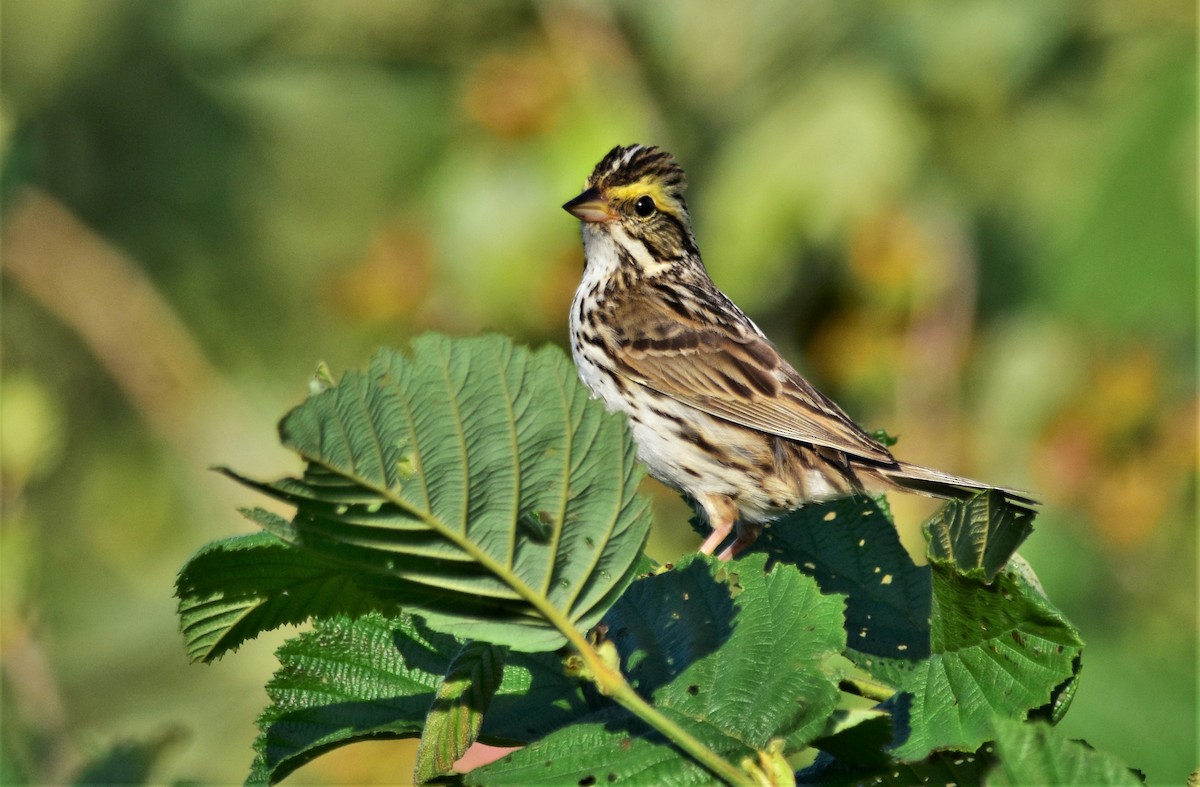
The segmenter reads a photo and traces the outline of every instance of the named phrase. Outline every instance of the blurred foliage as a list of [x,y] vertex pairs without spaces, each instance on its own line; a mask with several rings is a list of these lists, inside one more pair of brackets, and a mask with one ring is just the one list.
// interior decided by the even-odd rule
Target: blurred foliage
[[[1080,691],[1063,727],[1145,770],[1151,783],[1180,783],[1196,765],[1196,6],[1184,0],[1025,0],[691,3],[288,1],[120,2],[4,0],[0,6],[0,154],[3,158],[2,602],[4,742],[31,781],[67,780],[102,747],[187,724],[191,737],[158,771],[220,783],[244,774],[271,643],[257,643],[235,663],[188,669],[176,631],[170,590],[175,569],[199,546],[238,522],[228,505],[249,499],[202,469],[216,460],[275,475],[287,456],[270,452],[273,416],[304,396],[299,383],[322,358],[339,371],[427,327],[465,335],[491,327],[530,342],[561,341],[582,256],[574,221],[558,210],[611,145],[645,141],[673,149],[688,170],[697,233],[711,272],[798,364],[866,426],[898,435],[902,457],[1035,490],[1047,504],[1025,553],[1088,642]],[[665,492],[657,551],[671,557],[694,546],[680,505]],[[330,758],[295,774],[295,783],[366,779],[376,766]],[[377,747],[382,773],[405,773],[408,753]]]

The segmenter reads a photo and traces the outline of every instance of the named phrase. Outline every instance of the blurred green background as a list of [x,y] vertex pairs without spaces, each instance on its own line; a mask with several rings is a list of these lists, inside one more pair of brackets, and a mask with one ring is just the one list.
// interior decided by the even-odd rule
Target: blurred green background
[[[186,665],[171,598],[174,571],[205,541],[250,528],[233,509],[259,500],[205,469],[217,461],[268,477],[297,469],[275,442],[274,421],[301,398],[318,360],[340,371],[422,331],[504,331],[530,343],[565,342],[567,307],[582,267],[577,222],[559,209],[611,145],[638,142],[666,145],[688,169],[695,228],[711,273],[799,366],[864,424],[900,435],[899,456],[1034,491],[1046,504],[1024,553],[1088,643],[1079,694],[1062,727],[1144,770],[1152,784],[1181,784],[1196,762],[1196,5],[1187,1],[947,0],[943,2],[510,2],[2,0],[0,154],[3,158],[2,624],[4,779],[57,782],[118,741],[157,740],[170,749],[153,778],[223,784],[244,779],[275,638],[259,641],[212,667]],[[383,743],[346,748],[297,772],[291,783],[405,782],[407,745]],[[648,486],[662,505],[653,550],[664,559],[695,547],[685,509],[670,492]],[[894,500],[910,538],[928,508]]]

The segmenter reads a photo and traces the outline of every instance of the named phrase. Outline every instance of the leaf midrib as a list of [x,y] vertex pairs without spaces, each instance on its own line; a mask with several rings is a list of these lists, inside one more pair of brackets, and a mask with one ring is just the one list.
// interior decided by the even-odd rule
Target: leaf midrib
[[[391,489],[360,475],[356,466],[352,465],[349,471],[335,466],[323,458],[293,443],[292,447],[307,462],[318,466],[336,475],[346,477],[411,515],[452,543],[508,586],[523,600],[536,610],[548,623],[569,639],[576,635],[575,626],[569,615],[570,607],[560,611],[550,600],[548,594],[539,594],[514,572],[481,549],[472,541],[440,518],[418,509]],[[416,438],[412,411],[404,396],[397,397],[404,407],[413,448],[414,464],[421,468],[420,477],[428,508],[430,500],[427,481],[420,458],[420,445]],[[461,411],[454,397],[450,397],[455,417],[455,422],[465,474],[469,475]],[[368,408],[372,439],[378,452],[383,449]],[[335,406],[333,410],[341,432],[346,435],[346,429],[341,412]],[[449,368],[443,362],[440,366],[449,391]],[[463,504],[469,506],[469,492],[465,490]],[[624,451],[618,468],[625,469]],[[386,483],[386,466],[382,466],[384,480]],[[593,571],[595,567],[595,557],[592,564]]]

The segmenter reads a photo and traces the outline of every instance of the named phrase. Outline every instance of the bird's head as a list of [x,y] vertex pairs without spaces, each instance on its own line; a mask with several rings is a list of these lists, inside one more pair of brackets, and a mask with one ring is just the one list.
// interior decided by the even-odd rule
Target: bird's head
[[659,148],[636,145],[614,147],[594,168],[582,193],[562,206],[583,222],[585,242],[614,242],[622,251],[625,264],[636,264],[648,274],[663,266],[698,256],[684,197],[686,175],[673,156]]

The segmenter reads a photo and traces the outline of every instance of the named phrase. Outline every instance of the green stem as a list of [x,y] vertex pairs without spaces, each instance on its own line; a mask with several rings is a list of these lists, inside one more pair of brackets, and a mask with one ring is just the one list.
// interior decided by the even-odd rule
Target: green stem
[[[364,479],[353,479],[403,510],[409,511],[424,521],[428,527],[452,542],[495,576],[501,579],[566,637],[584,661],[593,680],[601,691],[680,747],[704,767],[727,783],[735,785],[750,782],[749,775],[724,759],[688,732],[637,695],[620,671],[609,667],[567,616],[554,606],[543,594],[537,593],[505,566],[460,532],[450,528],[427,512],[418,510],[390,489],[374,485]],[[307,461],[337,472],[318,458],[301,453]]]
[[891,698],[896,690],[884,684],[861,678],[843,678],[839,683],[838,688],[843,692],[878,702],[883,702]]
[[612,669],[578,631],[571,627],[561,630],[584,661],[591,677],[602,693],[613,698],[616,702],[661,733],[690,755],[700,764],[728,784],[744,784],[750,780],[747,774],[727,761],[638,695],[619,670]]

